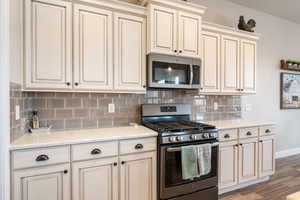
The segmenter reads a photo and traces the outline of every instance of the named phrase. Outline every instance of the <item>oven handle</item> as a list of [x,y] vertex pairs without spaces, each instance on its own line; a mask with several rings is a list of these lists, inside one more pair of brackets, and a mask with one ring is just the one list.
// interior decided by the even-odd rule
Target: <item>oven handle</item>
[[190,83],[188,84],[192,85],[193,83],[193,74],[194,76],[193,71],[193,66],[194,65],[190,64]]
[[[173,148],[167,148],[167,152],[178,152],[182,150],[182,148],[180,147],[175,147]],[[219,144],[217,141],[216,143],[212,143],[212,147],[218,146]]]

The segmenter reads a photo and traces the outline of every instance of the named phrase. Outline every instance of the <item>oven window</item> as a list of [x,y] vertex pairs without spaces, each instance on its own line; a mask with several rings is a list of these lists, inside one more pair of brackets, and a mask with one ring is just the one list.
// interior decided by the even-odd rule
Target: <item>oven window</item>
[[218,151],[218,147],[212,147],[211,164],[211,169],[210,173],[204,176],[202,176],[193,180],[184,180],[182,177],[181,153],[181,151],[173,152],[167,152],[167,148],[164,149],[164,155],[165,159],[164,163],[165,169],[164,171],[165,187],[171,187],[196,181],[203,180],[207,178],[213,177],[217,175],[217,169]]
[[173,63],[160,62],[154,61],[152,67],[153,67],[152,72],[153,81],[154,83],[163,84],[173,84],[177,85],[182,84],[189,84],[190,70],[190,66],[186,64],[171,64]]

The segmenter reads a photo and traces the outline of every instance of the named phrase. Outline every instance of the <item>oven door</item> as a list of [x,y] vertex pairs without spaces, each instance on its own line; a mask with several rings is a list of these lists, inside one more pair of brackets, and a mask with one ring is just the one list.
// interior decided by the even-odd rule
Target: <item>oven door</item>
[[204,144],[209,141],[203,141],[201,142],[196,142],[184,144],[176,145],[168,145],[160,147],[160,181],[159,186],[160,194],[160,199],[166,199],[181,195],[187,194],[206,189],[214,187],[217,187],[218,183],[217,171],[218,169],[218,145],[217,141],[210,141],[213,145],[212,144],[211,165],[211,171],[206,175],[200,177],[193,180],[183,180],[182,176],[181,153],[180,147],[190,145]]

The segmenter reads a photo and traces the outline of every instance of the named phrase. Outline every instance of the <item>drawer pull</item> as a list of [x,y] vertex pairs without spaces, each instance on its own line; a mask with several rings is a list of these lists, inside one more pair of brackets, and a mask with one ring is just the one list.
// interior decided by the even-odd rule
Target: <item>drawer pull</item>
[[92,155],[98,155],[102,153],[102,151],[100,149],[96,148],[97,149],[93,149],[91,152]]
[[49,157],[46,155],[39,155],[36,159],[37,162],[40,162],[49,160]]
[[115,166],[117,166],[118,165],[116,161],[115,163],[112,164]]
[[136,150],[139,150],[144,148],[145,147],[141,144],[137,144],[135,147]]
[[224,138],[228,138],[226,139],[230,138],[230,135],[229,134],[225,134],[224,137]]
[[245,134],[247,134],[247,136],[251,136],[253,134],[249,131]]
[[122,161],[121,164],[124,165],[125,163],[125,161]]
[[265,130],[265,133],[271,133],[271,131],[272,130],[269,129]]

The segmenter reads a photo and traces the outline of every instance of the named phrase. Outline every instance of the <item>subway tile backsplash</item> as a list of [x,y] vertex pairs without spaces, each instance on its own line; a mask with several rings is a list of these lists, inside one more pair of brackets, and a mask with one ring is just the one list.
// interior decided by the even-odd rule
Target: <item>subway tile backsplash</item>
[[[18,101],[22,106],[22,119],[30,119],[32,110],[38,110],[41,126],[46,126],[51,125],[53,130],[63,130],[83,128],[96,128],[120,126],[125,126],[131,123],[140,123],[141,104],[180,103],[187,103],[192,105],[192,120],[216,120],[237,119],[241,118],[241,97],[237,96],[201,96],[195,91],[165,90],[148,90],[146,94],[105,94],[83,93],[62,93],[30,92],[21,92],[17,96],[13,95],[11,99],[13,102]],[[108,113],[108,104],[115,103],[115,113]],[[18,130],[22,129],[21,125],[14,122],[12,125],[13,130]],[[19,137],[18,131],[12,131],[13,136],[12,140]],[[214,102],[218,102],[218,109],[214,109]]]

